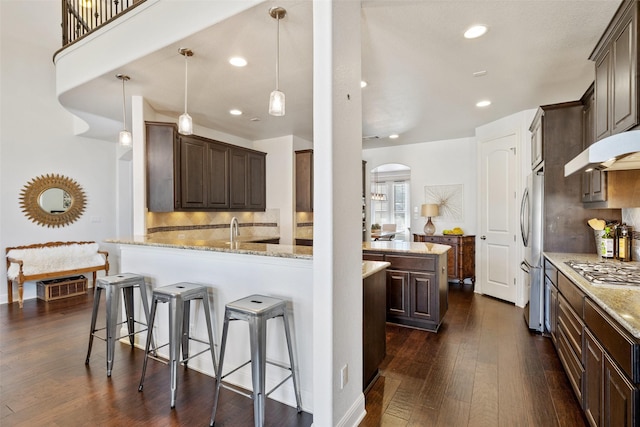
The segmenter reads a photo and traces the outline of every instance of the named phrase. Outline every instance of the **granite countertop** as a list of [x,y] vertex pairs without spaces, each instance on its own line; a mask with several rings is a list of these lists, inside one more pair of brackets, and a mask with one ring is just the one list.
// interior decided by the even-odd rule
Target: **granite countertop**
[[104,241],[108,243],[134,245],[197,250],[217,252],[223,252],[244,254],[288,258],[312,259],[312,247],[304,246],[259,243],[255,243],[256,240],[265,240],[270,238],[254,236],[252,237],[246,236],[231,244],[227,241],[223,240],[205,240],[183,239],[160,237],[153,237],[153,235],[146,236],[138,236],[108,239]]
[[452,246],[425,242],[413,242],[395,241],[381,241],[363,242],[363,251],[399,252],[421,254],[433,254],[438,255],[446,253]]
[[362,261],[362,280],[388,267],[390,264],[389,262],[377,261]]
[[[632,286],[598,285],[594,285],[565,263],[567,261],[573,260],[587,262],[598,262],[598,257],[594,254],[554,253],[544,253],[545,257],[561,272],[570,279],[588,296],[632,335],[640,340],[640,287]],[[640,262],[624,263],[640,267]]]

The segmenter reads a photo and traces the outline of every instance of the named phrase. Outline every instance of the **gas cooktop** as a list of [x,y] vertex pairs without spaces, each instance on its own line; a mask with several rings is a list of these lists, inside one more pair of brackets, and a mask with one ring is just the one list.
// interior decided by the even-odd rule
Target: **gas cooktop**
[[570,260],[565,263],[594,285],[637,286],[640,290],[640,268],[636,265],[628,264],[620,262],[607,261],[603,262],[585,262]]

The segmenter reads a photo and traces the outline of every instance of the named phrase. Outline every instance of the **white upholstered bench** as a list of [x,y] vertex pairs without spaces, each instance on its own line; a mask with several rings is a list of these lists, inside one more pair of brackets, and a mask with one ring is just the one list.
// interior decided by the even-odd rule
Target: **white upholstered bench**
[[93,272],[93,285],[95,289],[97,271],[104,270],[107,276],[109,268],[108,257],[108,252],[99,250],[97,242],[51,242],[14,247],[6,247],[8,294],[8,302],[13,303],[13,282],[18,282],[19,304],[21,309],[23,305],[23,282],[58,277],[67,276],[84,273]]

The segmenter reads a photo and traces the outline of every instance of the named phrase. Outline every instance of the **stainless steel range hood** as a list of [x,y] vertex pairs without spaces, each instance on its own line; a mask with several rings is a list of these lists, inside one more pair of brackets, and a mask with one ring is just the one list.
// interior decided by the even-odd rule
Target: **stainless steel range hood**
[[621,170],[640,169],[640,130],[633,130],[613,135],[596,142],[589,147],[565,165],[565,177],[577,172],[587,171],[590,168],[604,170]]

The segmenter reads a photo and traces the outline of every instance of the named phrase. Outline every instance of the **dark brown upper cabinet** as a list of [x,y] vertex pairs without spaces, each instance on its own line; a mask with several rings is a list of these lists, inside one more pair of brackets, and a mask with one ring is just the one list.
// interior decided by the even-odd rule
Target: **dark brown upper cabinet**
[[261,152],[231,145],[199,136],[192,135],[188,136],[178,135],[176,124],[166,123],[147,122],[147,191],[149,212],[191,211],[264,211],[266,207],[266,154]]
[[595,63],[595,140],[599,140],[608,136],[628,130],[639,123],[638,108],[637,70],[638,66],[638,18],[639,2],[626,0],[620,6],[590,57]]
[[313,212],[313,150],[307,150],[295,151],[295,176],[296,212]]

